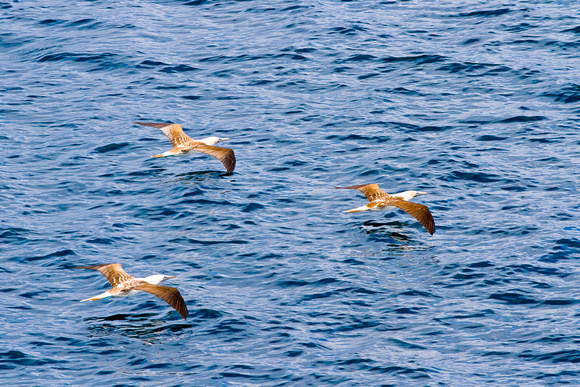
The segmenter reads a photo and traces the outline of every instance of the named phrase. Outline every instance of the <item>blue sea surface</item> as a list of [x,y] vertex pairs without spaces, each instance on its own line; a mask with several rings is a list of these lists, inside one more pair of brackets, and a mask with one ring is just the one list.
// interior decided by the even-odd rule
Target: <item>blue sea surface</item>
[[[10,0],[0,2],[0,379],[2,386],[481,386],[580,385],[580,9],[576,1],[338,1],[130,0],[116,1]],[[150,294],[79,303],[111,287],[100,273],[72,267],[119,262],[128,273],[141,278],[156,273],[178,276],[163,283],[180,289],[190,311],[186,321],[169,305]],[[156,128],[134,125],[134,121],[180,123],[192,138],[229,137],[222,145],[236,150],[237,169],[229,175],[218,160],[202,154],[176,158],[150,158],[172,148],[167,138]],[[413,200],[429,207],[438,227],[433,236],[404,211],[344,213],[367,202],[361,192],[333,188],[374,182],[390,194],[411,189],[430,192]]]

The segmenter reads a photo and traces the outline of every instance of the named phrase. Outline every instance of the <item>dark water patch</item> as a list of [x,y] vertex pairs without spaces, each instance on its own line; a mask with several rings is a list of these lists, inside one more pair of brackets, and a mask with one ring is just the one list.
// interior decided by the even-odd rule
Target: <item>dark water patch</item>
[[64,250],[60,250],[53,253],[42,256],[34,256],[28,257],[18,258],[19,261],[30,262],[32,262],[40,260],[56,258],[72,256],[76,256],[77,255],[73,250],[67,249],[62,249]]
[[528,141],[534,143],[538,143],[547,144],[556,142],[560,142],[556,139],[540,138],[529,138]]
[[575,256],[580,252],[580,240],[572,238],[563,238],[555,241],[555,246],[551,248],[548,254],[542,256],[540,259],[541,262],[555,263],[563,260],[567,260],[571,259]]
[[[497,8],[499,9],[485,10],[475,11],[463,13],[460,13],[456,16],[460,17],[464,17],[468,18],[473,17],[495,17],[507,14],[513,11],[508,8]],[[451,15],[454,16],[456,15]]]
[[26,366],[36,367],[45,366],[49,364],[60,364],[67,363],[67,361],[60,360],[46,359],[48,358],[43,359],[37,358],[20,351],[14,350],[10,350],[0,354],[0,364],[7,369]]
[[391,94],[409,95],[412,96],[421,96],[425,95],[415,90],[411,90],[404,87],[396,87],[394,88],[379,89],[375,91],[382,91]]
[[497,136],[495,136],[490,134],[486,134],[482,136],[478,136],[477,141],[502,141],[507,139],[507,137]]
[[180,97],[187,100],[191,100],[193,101],[201,99],[201,96],[195,95],[188,95]]
[[491,135],[483,135],[479,137],[475,140],[482,141],[502,141],[507,139],[508,137],[499,136]]
[[578,300],[568,299],[550,299],[552,300],[547,300],[543,301],[538,305],[542,306],[566,306],[578,304],[579,302]]
[[167,369],[172,368],[173,363],[158,363],[149,365],[141,368],[146,370],[153,369]]
[[76,27],[86,25],[90,23],[96,22],[96,20],[88,18],[84,19],[82,19],[72,22],[66,25],[69,26]]
[[522,294],[515,292],[504,292],[502,293],[495,293],[489,296],[490,299],[499,300],[511,305],[515,305],[536,304],[540,302],[531,298],[527,297]]
[[233,319],[229,319],[221,321],[211,328],[206,330],[205,334],[206,333],[210,335],[235,335],[246,332],[247,328],[251,325],[241,320]]
[[15,227],[10,227],[8,228],[0,228],[0,244],[11,244],[18,245],[26,243],[30,240],[35,233],[29,230],[21,228]]
[[253,61],[261,59],[266,59],[267,56],[255,56],[244,54],[234,56],[228,56],[220,55],[203,58],[198,61],[201,63],[210,62],[221,62],[226,64],[229,63],[236,63],[249,61]]
[[359,62],[362,62],[373,61],[378,58],[377,57],[369,54],[354,54],[356,55],[352,55],[346,59],[343,60],[337,63]]
[[[214,206],[219,205],[223,206],[234,205],[230,202],[225,200],[221,201],[211,200],[200,198],[193,198],[191,199],[185,199],[178,202],[181,205],[188,204],[209,205],[207,204],[214,205]],[[184,197],[186,197],[185,194]]]
[[447,130],[454,128],[450,126],[436,126],[432,125],[422,126],[409,123],[399,122],[387,122],[396,128],[400,128],[406,130],[404,131],[412,133],[415,132],[441,132]]
[[573,364],[580,363],[580,350],[564,350],[562,351],[558,351],[546,353],[535,354],[529,353],[532,351],[527,351],[523,353],[517,355],[518,357],[528,361],[542,362],[546,361],[552,363],[571,363]]
[[278,54],[273,57],[278,58],[282,58],[286,59],[304,61],[309,60],[309,58],[305,56],[298,54],[282,53],[284,54]]
[[209,1],[210,0],[191,0],[183,3],[183,5],[192,6],[198,6],[203,4]]
[[49,26],[51,26],[64,23],[66,21],[59,19],[45,19],[41,21],[40,20],[39,24]]
[[565,278],[571,274],[564,272],[557,268],[551,267],[547,267],[539,266],[528,264],[523,264],[521,265],[507,265],[501,269],[504,273],[506,275],[510,276],[514,273],[525,274],[531,273],[532,274],[539,274],[547,276],[555,276],[561,278]]
[[446,182],[447,181],[467,180],[482,183],[489,183],[496,182],[501,180],[499,176],[495,174],[490,174],[482,172],[476,173],[472,172],[458,171],[452,171],[450,175],[443,178]]
[[161,66],[167,66],[167,64],[163,62],[151,60],[144,60],[134,67],[139,68],[141,68],[148,69]]
[[358,25],[350,25],[352,26],[344,27],[335,27],[330,30],[330,34],[339,34],[349,36],[354,36],[367,30],[363,27]]
[[271,380],[272,380],[270,374],[258,375],[251,374],[247,374],[235,372],[221,372],[220,375],[221,376],[225,378],[232,378],[237,379],[250,380],[258,382],[265,382]]
[[497,65],[481,63],[465,62],[461,63],[456,62],[452,63],[448,63],[441,66],[436,69],[440,71],[445,71],[451,73],[458,73],[462,72],[467,73],[471,73],[478,72],[473,76],[479,76],[481,72],[480,70],[486,70],[489,68]]
[[441,298],[441,297],[428,292],[411,289],[400,293],[398,295],[404,296],[415,297],[437,298]]
[[233,240],[204,240],[196,239],[185,237],[180,237],[169,240],[170,243],[184,243],[191,244],[208,245],[231,244],[238,245],[242,245],[250,243],[249,241],[231,239]]
[[361,75],[357,77],[360,80],[362,80],[376,77],[382,75],[379,73],[371,73],[367,74]]
[[95,54],[63,52],[65,53],[49,54],[45,55],[38,59],[38,63],[49,62],[59,62],[66,61],[95,63],[100,64],[112,63],[110,59],[116,57],[116,55],[111,53]]
[[395,308],[393,311],[394,313],[402,315],[415,315],[421,313],[421,311],[425,308],[413,307],[402,307],[398,308]]
[[390,339],[391,342],[402,348],[413,350],[425,350],[428,348],[423,346],[407,342],[402,340],[396,339]]
[[567,103],[565,104],[571,103],[575,103],[580,101],[580,84],[571,84],[565,86],[561,88],[557,91],[550,91],[542,93],[542,96],[551,98],[558,102]]
[[460,44],[466,45],[470,45],[478,42],[482,39],[478,38],[470,38],[465,40]]
[[200,70],[197,68],[184,64],[180,64],[178,65],[172,66],[168,66],[161,69],[160,72],[171,74],[176,73],[183,73]]
[[431,379],[430,373],[437,374],[437,370],[432,370],[420,367],[416,368],[403,367],[395,366],[386,366],[388,367],[380,366],[376,366],[369,368],[369,371],[376,372],[381,374],[394,375],[403,375],[412,379]]
[[400,57],[390,56],[379,59],[381,63],[409,62],[416,63],[414,64],[421,65],[440,62],[446,61],[445,57],[438,55],[433,55],[421,54],[423,55],[409,56],[404,56]]
[[261,79],[257,80],[253,80],[251,81],[246,85],[251,86],[262,86],[272,84],[278,82],[278,80],[276,79]]
[[572,28],[563,30],[562,32],[571,32],[576,34],[580,34],[580,26],[579,26]]
[[93,153],[106,153],[122,149],[130,145],[131,144],[124,142],[126,143],[114,143],[99,147],[95,149]]
[[251,212],[265,208],[264,206],[258,203],[248,203],[242,210],[242,212]]
[[526,122],[532,122],[541,121],[547,119],[546,117],[540,116],[514,116],[500,121],[498,122],[505,123]]

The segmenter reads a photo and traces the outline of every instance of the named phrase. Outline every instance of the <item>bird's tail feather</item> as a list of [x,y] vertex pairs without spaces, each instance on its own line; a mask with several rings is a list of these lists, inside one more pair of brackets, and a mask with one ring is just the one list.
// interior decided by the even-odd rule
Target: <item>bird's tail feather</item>
[[104,299],[108,298],[112,296],[109,292],[106,292],[99,295],[86,299],[80,301],[80,302],[93,301]]
[[370,208],[366,205],[361,207],[360,207],[346,211],[344,212],[348,213],[361,212],[370,210]]

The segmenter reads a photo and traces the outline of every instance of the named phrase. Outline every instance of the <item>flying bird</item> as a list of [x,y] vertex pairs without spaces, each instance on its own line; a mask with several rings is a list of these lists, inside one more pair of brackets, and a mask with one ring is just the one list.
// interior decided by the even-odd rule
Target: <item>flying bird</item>
[[408,201],[416,196],[427,194],[427,192],[415,191],[405,191],[397,194],[391,195],[380,189],[378,184],[368,184],[346,187],[334,187],[337,189],[355,189],[361,191],[369,201],[367,205],[350,210],[345,212],[379,211],[383,211],[393,207],[396,207],[403,210],[417,219],[427,230],[432,236],[435,231],[435,223],[432,214],[427,206]]
[[156,123],[134,122],[137,124],[147,126],[155,127],[161,130],[169,139],[174,147],[173,149],[157,155],[152,156],[153,158],[184,155],[191,152],[199,152],[213,156],[220,160],[226,169],[228,173],[234,172],[236,164],[236,160],[234,152],[232,149],[214,146],[217,142],[229,140],[229,138],[222,138],[214,136],[205,138],[200,140],[195,140],[184,133],[181,125],[168,123]]
[[149,276],[144,278],[135,278],[125,272],[120,264],[103,264],[99,265],[75,267],[75,269],[83,269],[96,270],[102,273],[109,281],[113,288],[105,292],[94,297],[82,300],[81,302],[92,301],[114,297],[124,297],[136,294],[142,291],[150,293],[164,300],[178,312],[186,320],[188,312],[185,302],[178,289],[157,284],[167,279],[176,277],[158,274]]

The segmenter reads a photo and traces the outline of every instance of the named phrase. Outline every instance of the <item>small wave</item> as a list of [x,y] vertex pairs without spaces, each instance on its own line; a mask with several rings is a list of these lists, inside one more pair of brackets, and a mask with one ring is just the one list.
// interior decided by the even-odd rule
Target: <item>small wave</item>
[[556,102],[560,102],[568,104],[569,103],[575,103],[580,101],[580,84],[570,84],[572,85],[567,85],[563,87],[557,91],[552,91],[543,93],[542,96],[553,98]]
[[384,63],[403,62],[411,62],[417,64],[425,64],[441,62],[446,60],[445,56],[435,55],[431,55],[423,54],[421,55],[396,57],[392,56],[381,58],[380,62]]
[[39,260],[43,260],[53,258],[57,258],[69,256],[74,256],[78,255],[72,250],[68,249],[64,249],[62,250],[56,251],[56,252],[41,256],[34,256],[23,258],[19,258],[22,260],[26,262],[31,262]]
[[495,17],[507,14],[511,12],[513,12],[508,8],[499,8],[501,9],[475,11],[464,13],[460,13],[456,16],[463,17]]
[[505,123],[526,122],[534,122],[541,121],[546,119],[546,117],[542,116],[515,116],[513,117],[507,118],[500,121],[498,122]]
[[200,69],[195,67],[194,67],[184,64],[180,64],[178,65],[165,67],[160,70],[161,72],[170,74],[175,73],[182,73],[196,71]]
[[0,364],[4,364],[0,368],[9,369],[13,369],[17,367],[24,366],[29,366],[38,367],[45,366],[48,364],[52,364],[67,363],[67,361],[61,360],[57,360],[46,358],[37,358],[33,356],[20,351],[14,350],[10,350],[6,352],[0,353]]
[[539,301],[533,299],[525,296],[522,294],[515,292],[503,292],[501,293],[495,293],[490,295],[489,298],[492,299],[502,301],[508,304],[514,305],[535,304],[539,303]]

